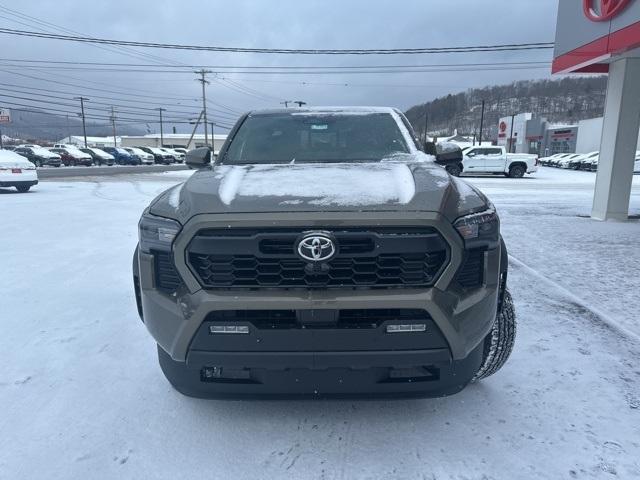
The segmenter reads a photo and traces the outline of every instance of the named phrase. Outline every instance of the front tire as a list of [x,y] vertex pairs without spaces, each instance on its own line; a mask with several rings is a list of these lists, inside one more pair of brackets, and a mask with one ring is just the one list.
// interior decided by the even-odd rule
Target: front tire
[[514,178],[522,178],[526,172],[524,167],[520,165],[513,165],[509,170],[509,177]]
[[505,290],[504,297],[501,308],[497,315],[491,331],[485,339],[482,364],[472,381],[476,381],[489,377],[501,369],[508,359],[512,351],[515,342],[516,332],[516,316],[512,298],[508,290]]

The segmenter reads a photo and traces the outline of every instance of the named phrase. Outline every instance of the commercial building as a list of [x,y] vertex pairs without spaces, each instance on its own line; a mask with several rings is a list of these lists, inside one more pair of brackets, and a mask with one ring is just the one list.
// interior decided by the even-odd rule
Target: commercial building
[[[578,125],[578,131],[576,147],[576,153],[587,153],[593,151],[598,151],[600,147],[603,128],[603,117],[581,120]],[[640,150],[640,134],[636,146],[636,150]]]
[[640,126],[640,0],[590,0],[576,1],[563,0],[558,3],[558,13],[552,73],[605,73],[609,74],[599,149],[599,161],[591,217],[600,220],[626,220],[628,216],[635,154]]
[[[101,147],[114,147],[114,137],[112,136],[105,137],[87,136],[86,138],[87,142],[87,146],[100,148]],[[79,136],[69,136],[57,141],[56,143],[76,145],[80,147],[84,147],[85,143],[84,137],[81,135]],[[121,137],[116,137],[116,146],[120,146]]]
[[[161,141],[161,134],[150,134],[141,136],[121,136],[122,147],[142,146],[149,147],[181,147],[191,149],[206,146],[204,134],[195,134],[192,139],[191,134],[164,134]],[[218,152],[226,140],[227,134],[214,134],[214,150]],[[211,144],[211,134],[208,137],[210,147]]]

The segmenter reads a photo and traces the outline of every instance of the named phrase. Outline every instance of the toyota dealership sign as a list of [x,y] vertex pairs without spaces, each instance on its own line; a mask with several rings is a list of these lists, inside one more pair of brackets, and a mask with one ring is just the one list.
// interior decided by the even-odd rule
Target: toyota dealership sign
[[640,47],[640,0],[562,0],[559,2],[554,57],[552,69],[553,73],[585,72],[590,73],[607,73],[609,59],[633,49]]

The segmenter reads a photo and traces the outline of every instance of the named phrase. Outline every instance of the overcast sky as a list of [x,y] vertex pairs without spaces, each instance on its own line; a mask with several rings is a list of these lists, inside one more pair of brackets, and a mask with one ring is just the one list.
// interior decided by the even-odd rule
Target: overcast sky
[[[459,46],[553,41],[558,0],[522,0],[507,2],[493,2],[473,0],[398,0],[392,1],[350,0],[294,0],[170,1],[148,0],[125,1],[35,0],[24,1],[0,0],[0,27],[33,30],[57,31],[51,25],[34,24],[34,19],[18,18],[15,11],[93,37],[156,42],[241,47],[280,48],[382,48]],[[160,97],[166,95],[168,100],[146,98],[176,109],[198,112],[200,89],[193,73],[89,71],[6,66],[10,59],[188,65],[194,64],[248,66],[412,65],[533,61],[551,61],[551,50],[494,53],[382,56],[328,56],[229,54],[147,49],[124,50],[60,41],[0,35],[3,47],[0,63],[0,83],[72,92],[92,98],[98,94],[95,89],[109,89],[123,94],[101,92],[101,96],[113,96],[123,105],[136,99],[126,93]],[[283,100],[303,100],[312,105],[390,105],[405,109],[417,103],[473,87],[508,83],[514,80],[550,77],[550,68],[525,70],[376,74],[286,75],[226,74],[209,85],[207,92],[210,99],[227,107],[226,114],[219,117],[220,123],[231,123],[235,111],[276,106]],[[82,85],[84,89],[55,84],[51,80]],[[20,77],[16,72],[43,79]],[[136,51],[155,58],[135,56]]]

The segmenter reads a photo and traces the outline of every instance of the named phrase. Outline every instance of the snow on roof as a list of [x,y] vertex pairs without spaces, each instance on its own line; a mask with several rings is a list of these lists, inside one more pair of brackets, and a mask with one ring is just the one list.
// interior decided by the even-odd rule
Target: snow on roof
[[255,115],[279,113],[288,113],[296,115],[327,114],[331,113],[352,114],[365,114],[382,113],[395,114],[396,110],[391,107],[361,106],[316,106],[318,107],[287,108],[256,110],[250,112],[251,115]]
[[12,162],[23,161],[27,160],[26,158],[12,151],[4,149],[0,150],[0,162]]

